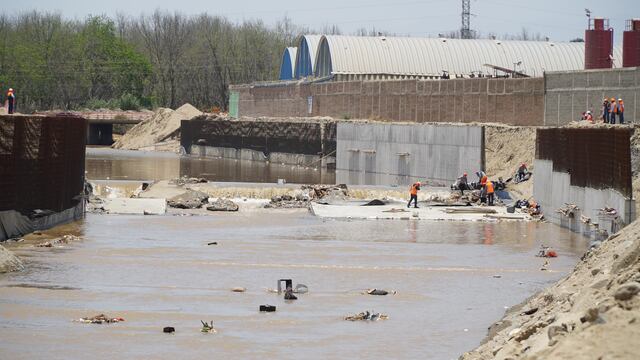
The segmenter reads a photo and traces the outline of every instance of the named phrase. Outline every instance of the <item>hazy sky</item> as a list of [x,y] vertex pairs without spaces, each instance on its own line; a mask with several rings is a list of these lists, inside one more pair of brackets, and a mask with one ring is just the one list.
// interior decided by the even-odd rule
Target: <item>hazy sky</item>
[[[424,0],[420,1],[402,0],[391,1],[373,0],[332,0],[310,1],[264,0],[227,1],[209,0],[110,0],[106,1],[50,0],[21,0],[4,2],[2,8],[5,13],[36,9],[40,10],[59,11],[69,18],[82,18],[89,14],[103,14],[112,15],[118,12],[134,15],[152,12],[156,9],[181,12],[185,14],[197,14],[205,12],[214,15],[224,15],[231,20],[238,21],[245,19],[261,19],[268,24],[273,24],[286,15],[292,19],[294,23],[320,29],[325,25],[338,25],[343,33],[351,33],[360,28],[383,30],[400,35],[421,36],[435,36],[439,33],[460,29],[461,0]],[[589,8],[597,16],[609,18],[614,29],[616,43],[621,42],[625,20],[633,17],[640,18],[640,0],[595,1],[561,0],[512,1],[506,0],[471,0],[471,28],[484,34],[493,33],[500,35],[507,33],[519,33],[524,26],[532,33],[539,33],[556,41],[566,41],[578,37],[584,37],[584,30],[587,22],[584,9]]]

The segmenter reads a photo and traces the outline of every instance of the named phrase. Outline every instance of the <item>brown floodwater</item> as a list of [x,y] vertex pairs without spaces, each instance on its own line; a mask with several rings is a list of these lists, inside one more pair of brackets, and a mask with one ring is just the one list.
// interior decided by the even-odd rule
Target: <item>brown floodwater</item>
[[[585,238],[550,224],[515,222],[502,223],[356,220],[352,221],[322,220],[303,210],[257,210],[207,216],[128,216],[88,214],[85,220],[53,229],[55,234],[77,234],[84,239],[58,248],[34,248],[27,243],[7,244],[25,261],[26,271],[0,275],[0,359],[35,359],[117,358],[122,359],[266,358],[297,359],[301,358],[452,359],[480,344],[489,325],[500,318],[506,307],[516,304],[568,273],[589,244]],[[265,291],[285,277],[309,286],[309,294],[299,295],[298,301],[284,302],[282,296]],[[344,316],[370,309],[390,315],[388,320],[370,323],[344,321]],[[126,322],[104,325],[76,323],[72,319],[100,314],[125,318]],[[541,244],[555,247],[560,257],[550,260],[549,271],[540,271],[544,260],[535,256]],[[363,290],[373,287],[397,291],[397,295],[379,296],[362,295]],[[218,334],[200,334],[200,321],[214,321]],[[259,313],[260,304],[277,305],[276,313]],[[164,326],[176,327],[175,335],[161,333]],[[231,287],[246,287],[246,293],[232,293]]]
[[87,149],[86,158],[86,175],[89,180],[97,180],[105,179],[116,180],[168,180],[183,176],[204,178],[210,181],[268,183],[276,183],[279,179],[283,179],[287,182],[302,184],[335,183],[335,171],[327,169],[251,161],[220,158],[202,157],[169,153],[117,150],[108,148],[92,147]]

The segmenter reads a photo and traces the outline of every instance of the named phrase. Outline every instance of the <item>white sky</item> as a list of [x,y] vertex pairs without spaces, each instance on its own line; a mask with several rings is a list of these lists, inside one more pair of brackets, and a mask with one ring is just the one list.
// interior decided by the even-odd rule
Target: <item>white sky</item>
[[[21,0],[2,3],[4,13],[14,13],[26,10],[58,11],[69,18],[83,18],[89,14],[104,14],[111,15],[120,12],[135,16],[144,13],[149,13],[156,9],[181,12],[185,14],[197,14],[205,12],[214,15],[224,15],[231,20],[239,22],[245,19],[261,19],[267,24],[273,24],[286,15],[296,24],[320,29],[325,25],[337,25],[346,34],[354,32],[360,28],[375,29],[400,35],[421,36],[435,36],[439,33],[460,29],[461,0],[398,0],[394,1],[372,0],[368,1],[360,0],[291,1],[285,0],[238,0],[234,1],[206,0],[117,0],[99,1],[57,0],[53,1],[35,0]],[[539,33],[556,41],[566,41],[578,37],[583,37],[587,21],[583,10],[588,7],[595,16],[609,18],[615,31],[615,43],[621,43],[626,18],[640,18],[640,0],[614,0],[610,1],[596,0],[539,0],[535,1],[515,0],[471,0],[471,11],[474,15],[471,19],[471,28],[484,34],[493,33],[498,35],[520,33],[523,26],[531,33]]]

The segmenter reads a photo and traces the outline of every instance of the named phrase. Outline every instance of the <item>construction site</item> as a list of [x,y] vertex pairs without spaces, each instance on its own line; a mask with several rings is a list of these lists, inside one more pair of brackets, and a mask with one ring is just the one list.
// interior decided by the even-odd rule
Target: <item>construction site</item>
[[[640,119],[640,19],[629,18],[624,29],[614,29],[607,18],[593,16],[588,9],[583,41],[519,40],[474,37],[469,0],[462,0],[461,26],[456,37],[421,37],[302,34],[282,50],[277,79],[228,84],[225,109],[197,107],[190,103],[147,110],[42,108],[24,114],[1,108],[0,121],[0,339],[0,359],[79,358],[91,354],[101,358],[194,358],[208,354],[246,358],[309,358],[506,359],[640,359],[640,253]],[[629,16],[640,15],[640,8],[629,8]]]

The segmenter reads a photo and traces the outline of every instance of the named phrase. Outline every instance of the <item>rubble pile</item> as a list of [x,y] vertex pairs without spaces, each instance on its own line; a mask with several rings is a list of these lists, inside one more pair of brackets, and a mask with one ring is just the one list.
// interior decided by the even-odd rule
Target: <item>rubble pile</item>
[[36,247],[46,247],[50,248],[55,246],[59,246],[63,244],[67,244],[81,240],[81,238],[77,236],[71,235],[64,235],[64,236],[50,240],[34,245]]

